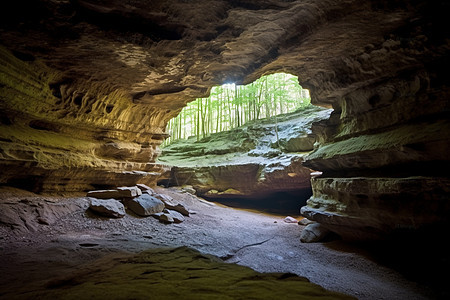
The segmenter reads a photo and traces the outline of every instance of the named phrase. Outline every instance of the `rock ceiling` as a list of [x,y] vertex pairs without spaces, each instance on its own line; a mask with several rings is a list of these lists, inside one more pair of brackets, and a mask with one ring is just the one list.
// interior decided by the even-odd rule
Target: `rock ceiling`
[[[370,0],[363,4],[359,1],[219,1],[79,1],[17,1],[14,8],[2,9],[5,16],[1,39],[6,46],[30,57],[35,57],[59,72],[59,81],[53,84],[78,81],[77,90],[86,90],[88,85],[101,85],[105,92],[121,88],[130,95],[134,103],[143,103],[171,110],[170,117],[187,102],[196,97],[206,95],[211,86],[229,82],[250,82],[265,74],[281,70],[299,75],[302,84],[312,89],[330,91],[363,81],[374,75],[375,70],[369,70],[377,50],[382,52],[386,37],[392,32],[411,23],[415,15],[411,7],[392,8],[378,7]],[[396,72],[398,68],[391,69],[390,62],[383,58],[385,66],[379,68],[379,73],[389,71]],[[390,48],[395,47],[399,37],[393,37],[386,46]],[[344,72],[357,71],[356,74],[341,76],[336,71]],[[320,97],[314,97],[317,103],[330,102]]]

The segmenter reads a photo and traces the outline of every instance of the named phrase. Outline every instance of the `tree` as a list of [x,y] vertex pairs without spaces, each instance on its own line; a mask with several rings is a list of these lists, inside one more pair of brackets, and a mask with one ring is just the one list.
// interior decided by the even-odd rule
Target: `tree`
[[282,113],[290,112],[310,104],[309,91],[305,90],[299,85],[297,77],[289,74],[281,73],[277,73],[271,75],[263,76],[250,84],[243,86],[232,84],[226,84],[214,87],[211,90],[210,96],[206,98],[199,98],[192,102],[188,103],[178,116],[169,121],[166,129],[170,136],[164,143],[165,146],[178,139],[184,139],[189,137],[195,135],[197,140],[213,133],[231,129],[242,125],[249,121],[259,119],[263,116],[269,118]]

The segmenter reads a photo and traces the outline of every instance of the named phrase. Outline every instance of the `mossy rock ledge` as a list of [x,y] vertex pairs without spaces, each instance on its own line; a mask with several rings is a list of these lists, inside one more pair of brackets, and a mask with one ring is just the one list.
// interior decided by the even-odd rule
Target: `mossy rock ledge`
[[192,185],[200,195],[212,198],[237,197],[256,197],[274,192],[299,190],[311,188],[310,180],[313,170],[302,165],[304,158],[313,148],[316,139],[311,130],[312,123],[328,118],[332,110],[314,106],[310,106],[304,109],[270,118],[253,121],[232,130],[212,134],[199,140],[194,136],[186,140],[179,140],[164,148],[157,162],[172,166],[171,171],[167,176],[166,183],[170,185]]

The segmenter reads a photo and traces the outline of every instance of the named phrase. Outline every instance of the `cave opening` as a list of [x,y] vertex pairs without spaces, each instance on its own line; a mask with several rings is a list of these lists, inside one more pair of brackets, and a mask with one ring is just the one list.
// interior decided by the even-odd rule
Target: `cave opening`
[[208,200],[232,207],[293,216],[299,216],[299,211],[312,194],[310,181],[312,170],[301,165],[304,158],[314,148],[315,136],[311,128],[313,123],[329,117],[331,110],[311,105],[309,91],[301,87],[297,76],[284,73],[277,73],[261,77],[248,85],[238,85],[231,83],[213,87],[209,98],[199,98],[189,104],[174,118],[168,122],[166,130],[170,135],[163,145],[158,161],[172,167],[170,176],[160,179],[159,184],[166,186],[192,186],[196,194]]
[[[449,90],[450,45],[448,19],[450,4],[445,1],[363,1],[239,0],[189,1],[19,0],[2,2],[0,25],[0,276],[0,298],[108,298],[122,297],[144,299],[151,297],[172,299],[225,297],[236,298],[283,298],[304,293],[287,289],[288,285],[299,287],[308,281],[323,286],[315,291],[335,290],[362,299],[450,299],[445,275],[449,267],[447,236],[450,211],[450,178],[448,173],[450,145]],[[278,70],[290,70],[310,89],[315,104],[335,108],[335,113],[311,107],[263,121],[254,116],[266,114],[256,108],[265,101],[232,102],[230,113],[207,110],[215,101],[204,100],[195,120],[209,119],[190,134],[183,120],[173,121],[172,136],[194,136],[165,146],[162,160],[170,156],[178,161],[166,180],[181,187],[156,187],[157,179],[169,173],[164,161],[156,162],[167,122],[187,103],[230,77],[246,81]],[[283,222],[282,218],[211,204],[185,190],[215,201],[239,199],[241,206],[265,202],[260,195],[272,195],[275,202],[293,188],[309,190],[311,183],[314,193],[300,212],[312,222],[305,226]],[[303,237],[318,226],[336,232],[343,239],[375,239],[367,248],[378,260],[339,242],[307,244]],[[192,249],[265,273],[247,272],[235,265],[204,265],[212,259]],[[209,113],[230,119],[238,127],[209,118]],[[172,247],[161,255],[143,251],[158,247]],[[190,213],[182,223],[173,207]],[[243,92],[230,83],[230,97]],[[312,181],[310,168],[324,172]],[[317,293],[306,286],[305,298]],[[155,210],[140,210],[146,205],[154,204]],[[257,286],[255,279],[269,279]],[[385,238],[384,246],[374,238]],[[226,279],[222,290],[215,290]]]
[[166,146],[180,139],[187,139],[193,135],[197,141],[214,133],[231,130],[244,125],[249,122],[262,119],[268,119],[308,107],[311,101],[309,91],[300,86],[297,76],[286,73],[276,73],[263,76],[247,85],[239,85],[234,82],[212,87],[209,97],[203,98],[198,98],[186,105],[177,116],[168,121],[166,130],[170,135],[162,146]]

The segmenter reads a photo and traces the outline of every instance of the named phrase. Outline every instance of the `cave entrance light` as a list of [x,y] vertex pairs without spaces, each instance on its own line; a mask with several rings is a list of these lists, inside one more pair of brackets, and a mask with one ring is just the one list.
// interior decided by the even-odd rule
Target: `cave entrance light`
[[299,85],[297,76],[284,73],[277,73],[265,76],[247,85],[237,85],[233,83],[229,83],[213,87],[208,98],[198,98],[183,108],[179,115],[168,122],[166,131],[171,135],[162,146],[165,146],[177,140],[195,136],[198,140],[213,133],[230,130],[243,125],[249,121],[273,117],[277,115],[291,112],[310,105],[309,91]]

